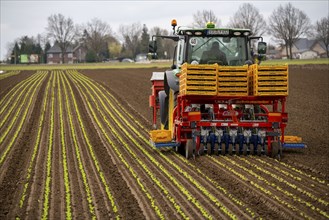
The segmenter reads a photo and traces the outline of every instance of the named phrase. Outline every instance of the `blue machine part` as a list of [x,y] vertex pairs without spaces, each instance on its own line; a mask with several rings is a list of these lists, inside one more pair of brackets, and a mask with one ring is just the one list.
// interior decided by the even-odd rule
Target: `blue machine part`
[[301,149],[306,148],[306,144],[304,143],[283,143],[282,147],[285,149]]
[[152,145],[156,147],[156,148],[169,147],[175,147],[179,146],[179,144],[175,142],[170,142],[160,143],[156,143],[152,142]]

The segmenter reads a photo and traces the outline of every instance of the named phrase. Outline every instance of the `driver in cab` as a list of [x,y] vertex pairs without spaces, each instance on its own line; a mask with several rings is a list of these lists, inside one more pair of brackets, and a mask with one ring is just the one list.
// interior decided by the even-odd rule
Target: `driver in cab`
[[216,40],[215,42],[213,42],[211,47],[210,50],[206,51],[203,52],[200,62],[200,64],[212,64],[217,63],[220,65],[228,65],[226,54],[219,49],[219,44]]

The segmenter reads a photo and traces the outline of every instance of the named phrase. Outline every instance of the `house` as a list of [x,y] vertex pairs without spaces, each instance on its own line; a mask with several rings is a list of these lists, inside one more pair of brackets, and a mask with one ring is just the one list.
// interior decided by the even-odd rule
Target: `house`
[[[62,55],[61,48],[60,48],[58,43],[55,43],[47,52],[47,63],[50,64],[58,64],[62,63]],[[73,63],[73,50],[71,46],[69,46],[64,54],[64,63]]]
[[[300,38],[293,44],[292,51],[292,57],[296,59],[311,59],[323,57],[326,57],[326,50],[325,45],[321,42],[317,40],[304,38]],[[286,49],[284,45],[281,50],[281,55],[283,58],[287,58]],[[289,52],[289,47],[288,49],[288,54]]]
[[[85,62],[86,50],[86,49],[79,44],[79,45],[74,48],[71,46],[69,46],[64,54],[64,63],[69,63],[69,64],[81,62]],[[47,52],[47,63],[50,64],[61,64],[62,62],[62,55],[61,50],[58,44],[59,43],[55,43],[53,47],[50,48]]]
[[281,56],[281,51],[277,49],[272,49],[268,51],[266,55],[267,57],[267,59],[279,59],[283,58]]
[[87,49],[82,45],[80,44],[74,48],[73,51],[73,62],[76,63],[84,63],[85,61],[86,53],[87,55]]

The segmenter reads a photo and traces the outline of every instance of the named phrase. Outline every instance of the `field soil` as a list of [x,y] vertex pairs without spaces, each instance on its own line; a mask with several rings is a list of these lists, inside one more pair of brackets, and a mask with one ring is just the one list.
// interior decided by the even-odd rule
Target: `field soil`
[[[307,143],[307,148],[302,150],[289,150],[285,151],[282,161],[290,163],[297,163],[302,169],[310,169],[329,180],[329,146],[328,142],[329,120],[329,65],[291,65],[289,68],[289,95],[287,101],[288,123],[286,131],[286,135],[294,135],[302,137],[303,141]],[[83,71],[84,74],[100,83],[104,85],[124,103],[129,105],[145,119],[149,128],[151,129],[152,119],[152,112],[148,102],[148,98],[151,93],[151,80],[152,72],[158,72],[165,71],[165,69],[148,69],[110,70],[101,70]]]
[[148,101],[151,90],[150,78],[153,72],[165,71],[157,68],[141,69],[72,70],[23,72],[0,81],[0,219],[63,219],[67,218],[84,219],[234,219],[249,219],[260,218],[273,219],[329,219],[329,161],[328,137],[329,123],[329,93],[329,68],[325,65],[308,65],[306,66],[289,66],[289,95],[287,103],[287,111],[290,115],[286,134],[301,136],[307,144],[308,148],[297,150],[286,150],[280,161],[264,156],[227,156],[205,155],[188,160],[171,149],[156,150],[149,143],[149,133],[152,114]]

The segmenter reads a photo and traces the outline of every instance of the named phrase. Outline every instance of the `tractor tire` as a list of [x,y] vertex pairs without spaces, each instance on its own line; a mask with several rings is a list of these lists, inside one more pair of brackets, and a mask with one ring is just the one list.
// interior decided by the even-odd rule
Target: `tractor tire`
[[164,90],[161,91],[160,90],[158,94],[159,96],[160,114],[160,118],[161,124],[165,127],[163,128],[167,129],[168,123],[168,98]]

